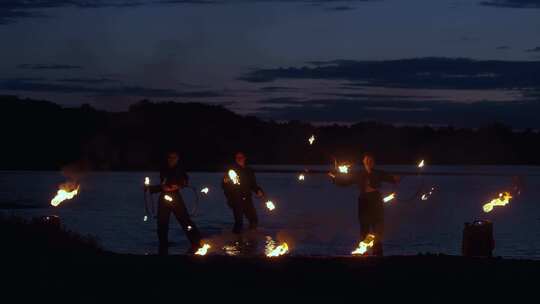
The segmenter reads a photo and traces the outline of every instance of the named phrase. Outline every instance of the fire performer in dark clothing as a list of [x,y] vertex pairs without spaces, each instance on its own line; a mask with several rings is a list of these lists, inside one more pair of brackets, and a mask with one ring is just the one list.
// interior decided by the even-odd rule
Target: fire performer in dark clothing
[[339,185],[347,186],[356,184],[359,188],[360,192],[358,200],[358,216],[360,223],[360,236],[363,241],[369,233],[375,234],[375,242],[373,248],[373,254],[379,257],[383,255],[382,241],[384,236],[384,212],[382,194],[378,191],[383,182],[396,184],[400,180],[399,176],[391,175],[381,170],[375,169],[375,158],[370,154],[365,154],[363,158],[363,166],[364,170],[358,173],[347,176],[337,173],[330,173],[330,176],[334,178],[334,182]]
[[201,237],[198,229],[190,217],[180,192],[180,190],[188,185],[188,176],[179,164],[179,155],[175,152],[169,152],[167,156],[167,164],[160,172],[160,185],[146,187],[150,192],[155,193],[160,192],[158,204],[157,221],[158,226],[157,229],[159,241],[159,255],[167,255],[169,246],[168,239],[170,213],[173,213],[184,231],[191,244],[191,248],[190,252],[194,252],[201,247]]
[[235,153],[235,164],[231,166],[223,178],[222,187],[227,200],[228,205],[232,209],[234,217],[234,221],[233,233],[240,234],[243,229],[243,221],[244,215],[248,220],[250,230],[254,230],[257,228],[258,220],[256,211],[253,204],[251,192],[254,192],[258,198],[264,198],[264,193],[262,188],[258,186],[254,172],[251,168],[246,165],[246,155],[242,152]]

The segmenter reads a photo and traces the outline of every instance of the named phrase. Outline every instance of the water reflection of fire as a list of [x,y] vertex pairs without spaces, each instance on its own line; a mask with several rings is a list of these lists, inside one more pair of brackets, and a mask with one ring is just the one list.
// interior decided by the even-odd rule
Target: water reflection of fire
[[265,251],[265,255],[268,257],[276,257],[284,255],[288,253],[289,252],[289,248],[287,243],[285,242],[282,243],[278,246],[276,246],[276,242],[269,236],[267,236],[266,239]]
[[368,234],[364,240],[360,242],[358,246],[355,250],[350,253],[353,255],[362,255],[366,253],[369,248],[373,247],[375,239],[375,235],[373,234]]
[[60,185],[56,195],[55,196],[50,202],[52,206],[56,207],[60,205],[63,201],[72,199],[77,195],[78,195],[80,189],[80,185],[76,183],[72,183],[71,182]]

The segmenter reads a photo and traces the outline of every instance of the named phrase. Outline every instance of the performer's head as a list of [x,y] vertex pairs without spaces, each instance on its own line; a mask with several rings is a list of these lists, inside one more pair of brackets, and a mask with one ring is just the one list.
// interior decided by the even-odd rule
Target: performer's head
[[364,167],[367,171],[371,171],[374,168],[375,164],[375,159],[373,155],[369,153],[365,153],[362,160]]
[[246,155],[242,152],[237,152],[235,155],[235,160],[238,165],[242,167],[245,167],[246,163]]
[[179,156],[177,152],[173,151],[169,151],[168,153],[167,151],[167,165],[171,168],[177,166],[179,160]]

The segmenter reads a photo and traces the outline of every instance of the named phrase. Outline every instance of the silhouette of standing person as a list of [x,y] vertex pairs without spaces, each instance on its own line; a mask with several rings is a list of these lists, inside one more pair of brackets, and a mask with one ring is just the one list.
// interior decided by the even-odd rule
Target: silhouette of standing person
[[201,236],[197,227],[190,217],[180,192],[180,190],[188,185],[188,176],[184,170],[179,164],[179,157],[177,152],[168,152],[166,165],[160,170],[160,185],[149,187],[151,192],[160,192],[158,203],[157,220],[157,230],[159,242],[159,255],[167,255],[169,246],[168,238],[170,214],[174,215],[184,231],[191,244],[190,254],[194,252],[201,246]]
[[363,170],[357,173],[353,173],[350,178],[342,179],[336,178],[336,175],[330,174],[338,185],[342,185],[346,186],[355,184],[359,187],[358,210],[358,217],[360,224],[360,236],[363,241],[369,233],[375,234],[375,240],[373,250],[373,254],[377,256],[383,256],[383,250],[382,242],[384,238],[384,209],[382,196],[379,190],[383,182],[395,184],[400,180],[399,176],[391,175],[381,170],[375,169],[375,160],[372,154],[365,153],[362,160],[363,166]]

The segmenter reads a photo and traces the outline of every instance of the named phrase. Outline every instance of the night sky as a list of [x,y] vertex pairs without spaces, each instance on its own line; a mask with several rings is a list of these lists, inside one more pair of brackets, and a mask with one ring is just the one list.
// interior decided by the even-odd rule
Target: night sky
[[540,110],[540,0],[466,0],[263,1],[55,0],[2,0],[0,4],[0,94],[49,100],[67,106],[89,103],[100,109],[121,111],[140,99],[186,101],[221,104],[234,111],[277,120],[299,119],[319,123],[348,123],[364,120],[376,120],[398,124],[452,125],[474,127],[496,120],[502,121],[516,128],[540,128],[540,122],[536,117]]

